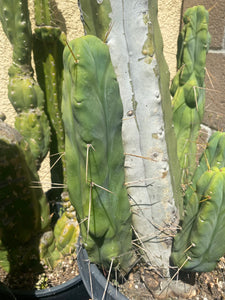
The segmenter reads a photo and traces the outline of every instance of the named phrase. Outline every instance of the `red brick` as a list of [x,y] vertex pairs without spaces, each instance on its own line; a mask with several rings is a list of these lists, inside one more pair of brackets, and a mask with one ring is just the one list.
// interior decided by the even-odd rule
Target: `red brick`
[[211,84],[208,76],[206,74],[206,89],[207,87],[206,94],[206,105],[205,112],[204,123],[214,129],[219,130],[225,130],[225,83],[224,85],[225,79],[225,54],[217,53],[209,53],[207,56],[206,68],[208,72],[213,85]]

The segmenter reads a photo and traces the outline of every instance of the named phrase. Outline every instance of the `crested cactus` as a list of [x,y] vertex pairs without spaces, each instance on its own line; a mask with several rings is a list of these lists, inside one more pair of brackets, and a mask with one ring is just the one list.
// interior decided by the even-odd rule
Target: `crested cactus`
[[122,118],[123,110],[116,78],[111,62],[107,45],[94,36],[87,36],[71,41],[64,51],[64,77],[62,110],[66,136],[66,161],[68,176],[68,186],[71,202],[75,206],[81,225],[81,232],[84,244],[89,255],[90,260],[109,268],[112,261],[114,266],[119,264],[121,269],[127,270],[131,262],[131,213],[127,194],[124,184],[124,158],[121,134]]
[[213,167],[213,168],[204,172],[197,182],[196,189],[188,200],[185,211],[185,217],[183,222],[181,231],[176,235],[171,258],[174,264],[184,270],[201,272],[205,272],[213,270],[221,257],[225,254],[225,236],[224,234],[225,218],[224,212],[225,208],[225,168],[218,169],[217,167]]
[[196,150],[197,148],[196,141],[198,137],[200,126],[203,118],[205,101],[205,83],[204,85],[206,55],[209,49],[210,37],[208,30],[208,11],[202,6],[196,6],[187,10],[184,15],[184,26],[179,37],[178,42],[177,67],[178,71],[172,82],[171,88],[170,90],[173,97],[172,106],[173,104],[173,119],[174,127],[177,138],[177,152],[180,164],[183,171],[182,180],[183,185],[188,183],[193,175],[196,165]]

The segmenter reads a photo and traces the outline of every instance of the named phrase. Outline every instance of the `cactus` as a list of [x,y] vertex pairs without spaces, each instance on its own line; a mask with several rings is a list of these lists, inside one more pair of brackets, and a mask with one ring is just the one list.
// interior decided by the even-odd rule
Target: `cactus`
[[[2,206],[3,223],[1,225],[4,234],[0,238],[0,247],[1,265],[8,270],[13,258],[15,264],[16,258],[20,257],[21,265],[28,265],[29,257],[34,250],[37,262],[41,259],[46,264],[53,268],[64,255],[69,254],[75,251],[75,244],[79,234],[75,214],[68,197],[59,196],[65,188],[65,168],[64,159],[60,159],[64,152],[64,132],[61,115],[61,108],[63,68],[62,55],[65,44],[65,36],[55,23],[52,6],[52,0],[34,1],[36,26],[34,36],[32,36],[27,0],[22,1],[18,0],[8,1],[0,0],[0,18],[5,32],[13,48],[13,63],[9,70],[9,77],[8,96],[17,113],[15,127],[26,140],[21,143],[26,145],[26,151],[20,153],[22,151],[17,144],[10,143],[0,149],[5,151],[9,149],[2,162],[6,169],[0,171],[3,177],[5,172],[9,172],[12,179],[12,188],[6,197],[6,188],[2,187],[1,192],[5,188],[1,202],[5,197],[12,198],[14,192],[15,198],[13,204],[9,201],[9,206]],[[42,161],[49,150],[50,141],[50,163],[52,167],[52,184],[61,185],[59,189],[48,192],[48,198],[51,202],[61,201],[66,210],[58,220],[50,219],[49,205],[42,190],[37,173]],[[22,175],[14,169],[14,173],[11,165],[12,157],[12,151],[19,152],[15,161],[24,173],[24,179],[16,178]],[[8,215],[13,221],[9,223],[10,237],[16,235],[15,245],[18,241],[18,247],[11,243],[7,236],[7,229],[4,224],[5,219]],[[31,56],[33,50],[37,80],[35,80],[34,72],[31,65]],[[22,207],[17,211],[12,209],[13,205]],[[5,145],[5,139],[1,137],[1,145]],[[32,239],[35,246],[32,249]],[[31,251],[25,251],[26,246]],[[23,187],[19,184],[22,179]],[[23,259],[22,252],[26,252]],[[20,239],[19,230],[22,236]],[[18,140],[23,140],[21,136]],[[27,206],[29,200],[31,204]],[[21,221],[17,216],[21,216]],[[9,253],[9,261],[7,256]]]
[[[62,84],[63,74],[63,65],[62,56],[66,38],[65,34],[61,32],[61,30],[55,22],[52,5],[51,1],[40,1],[34,0],[35,12],[35,19],[36,25],[34,37],[34,47],[33,47],[37,78],[39,84],[44,92],[45,102],[45,111],[47,115],[51,129],[50,156],[50,165],[54,166],[51,170],[51,179],[54,184],[66,184],[65,171],[65,162],[63,153],[65,152],[64,130],[61,113]],[[63,191],[63,187],[60,189],[53,189],[51,197],[60,199],[60,195]]]
[[204,82],[205,74],[205,63],[210,41],[210,35],[208,31],[208,11],[202,6],[196,6],[187,10],[184,15],[184,26],[179,37],[178,42],[177,67],[178,71],[172,82],[171,88],[170,90],[173,97],[172,106],[173,104],[173,119],[174,127],[177,138],[177,152],[181,168],[183,169],[182,182],[184,184],[188,184],[193,175],[196,165],[196,141],[198,137],[201,122],[203,118],[205,101],[205,86]]
[[[8,252],[8,260],[10,264],[10,271],[12,272],[19,269],[28,268],[35,259],[37,263],[39,258],[38,246],[40,232],[47,230],[50,224],[50,217],[48,205],[44,194],[41,189],[32,189],[33,182],[39,181],[31,152],[27,143],[15,130],[0,121],[0,147],[1,183],[0,204],[1,208],[0,237],[5,248]],[[19,260],[21,264],[16,263]]]
[[128,198],[124,184],[124,159],[121,135],[121,121],[123,112],[117,80],[112,66],[107,45],[94,36],[86,36],[72,41],[64,51],[64,75],[62,108],[66,139],[66,161],[68,176],[68,186],[71,202],[75,206],[81,225],[81,232],[90,260],[109,268],[112,260],[114,266],[119,264],[121,269],[127,270],[131,263],[131,213]]
[[185,191],[184,202],[184,206],[186,205],[191,197],[192,193],[196,190],[196,185],[198,180],[204,172],[214,167],[216,167],[220,169],[224,167],[225,167],[225,133],[223,132],[219,132],[217,131],[212,134],[208,141],[207,146],[205,150],[202,154],[199,161],[199,164],[195,171],[191,181],[191,185],[187,187],[187,190]]
[[63,207],[64,211],[56,223],[53,231],[48,231],[43,234],[41,238],[40,245],[40,256],[47,265],[52,268],[56,267],[58,263],[64,256],[75,252],[76,248],[76,244],[78,239],[79,233],[79,225],[76,218],[76,214],[74,209],[71,205],[67,192],[62,193]]
[[219,260],[225,254],[225,238],[224,234],[225,218],[224,212],[225,208],[225,196],[224,192],[225,184],[225,168],[218,169],[217,167],[213,167],[213,168],[204,172],[197,182],[196,187],[196,191],[194,191],[186,206],[186,211],[184,221],[182,225],[182,230],[176,235],[171,258],[174,264],[184,270],[201,272],[205,272],[213,270]]
[[184,197],[184,216],[181,217],[181,229],[174,238],[171,257],[173,264],[183,270],[190,271],[206,272],[214,269],[221,256],[225,253],[223,228],[225,224],[224,213],[224,207],[225,203],[223,190],[225,181],[224,154],[225,144],[224,133],[220,132],[215,132],[209,139],[207,146],[200,159],[198,167],[196,167],[196,143],[200,126],[203,116],[204,111],[205,93],[204,89],[205,63],[210,41],[210,35],[208,32],[208,11],[202,6],[197,6],[187,10],[184,15],[184,27],[179,38],[178,43],[179,49],[177,59],[179,70],[172,83],[171,92],[173,96],[173,120],[178,142],[178,156],[180,160],[180,164],[183,170],[182,184],[186,184],[186,189]]
[[[31,64],[32,37],[31,26],[29,18],[28,6],[27,1],[21,1],[15,0],[11,1],[1,0],[0,17],[3,27],[3,29],[12,45],[13,49],[13,63],[9,70],[9,84],[8,95],[11,102],[15,109],[19,114],[17,120],[18,129],[25,137],[33,151],[37,166],[38,169],[41,162],[48,152],[48,147],[50,136],[49,127],[46,115],[43,113],[44,103],[44,95],[42,90],[33,77],[33,70]],[[32,132],[33,128],[29,128],[26,123],[21,120],[22,116],[19,116],[21,112],[25,113],[27,117],[33,119],[33,127],[39,128],[38,139],[34,140],[32,136]],[[30,114],[36,114],[37,118],[30,117]],[[41,133],[45,132],[45,137],[43,138]],[[40,120],[40,114],[43,114]],[[43,122],[39,123],[41,119]]]
[[[71,206],[69,199],[65,192],[62,201],[66,210],[57,221],[52,231],[49,207],[46,197],[40,186],[35,186],[39,179],[33,157],[28,144],[17,131],[0,121],[0,152],[1,156],[0,163],[1,170],[0,175],[1,176],[0,211],[0,237],[1,241],[0,246],[0,264],[5,270],[11,274],[15,272],[23,271],[29,268],[41,270],[40,260],[53,269],[63,256],[74,252],[79,233],[79,228],[74,210]],[[19,265],[18,260],[21,262]]]
[[109,15],[111,12],[111,8],[110,1],[102,1],[82,0],[78,0],[78,4],[80,9],[81,17],[86,35],[94,35],[101,39],[101,40],[105,41],[107,38],[108,31],[110,30],[110,19]]
[[[160,269],[161,274],[168,276],[169,272],[169,260],[172,240],[164,231],[166,224],[176,223],[177,211],[175,202],[182,212],[182,201],[180,185],[180,168],[176,153],[176,141],[172,123],[172,113],[169,89],[169,71],[163,55],[163,42],[157,18],[157,1],[139,1],[138,6],[135,0],[126,1],[112,0],[97,1],[90,12],[88,5],[88,1],[80,0],[81,15],[83,11],[83,21],[85,29],[91,34],[96,35],[108,44],[112,61],[118,80],[124,113],[123,117],[122,136],[125,155],[125,184],[132,207],[132,222],[138,237],[141,241],[141,245],[145,250],[143,256],[146,262],[154,268]],[[97,10],[103,5],[107,6],[112,9],[108,14],[111,20],[107,24]],[[105,24],[102,33],[100,36],[95,29],[100,23]],[[93,17],[95,25],[89,25]],[[104,37],[107,32],[107,39]]]

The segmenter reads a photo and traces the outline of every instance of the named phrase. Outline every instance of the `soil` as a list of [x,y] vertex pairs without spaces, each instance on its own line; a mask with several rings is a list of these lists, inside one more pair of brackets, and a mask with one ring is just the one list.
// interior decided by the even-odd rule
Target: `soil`
[[154,299],[177,300],[189,299],[204,300],[221,300],[225,299],[225,258],[223,257],[214,271],[205,273],[194,273],[190,274],[184,273],[186,278],[186,284],[180,280],[167,281],[163,283],[162,278],[153,270],[147,266],[141,265],[137,265],[129,275],[127,280],[122,284],[119,285],[120,292],[127,296],[129,300],[150,300]]
[[[180,280],[166,281],[165,286],[163,286],[163,281],[159,274],[158,274],[148,266],[141,263],[136,265],[126,278],[124,278],[123,283],[116,285],[120,292],[127,296],[129,300],[150,300],[154,299],[177,300],[187,299],[206,300],[225,300],[225,258],[222,258],[214,271],[206,273],[186,274],[185,278],[189,278],[188,281],[185,292],[183,287],[184,283]],[[66,256],[58,265],[54,270],[50,270],[44,265],[44,273],[40,274],[29,273],[20,275],[20,278],[12,278],[9,285],[7,273],[4,270],[0,268],[0,282],[13,289],[39,289],[47,288],[61,284],[71,279],[79,274],[76,256],[74,253],[74,255]],[[33,279],[36,278],[36,283],[34,284]]]
[[43,265],[44,272],[40,274],[40,273],[29,272],[22,274],[18,277],[19,276],[11,276],[10,280],[7,273],[0,267],[0,282],[9,287],[13,289],[26,289],[30,290],[37,289],[43,289],[48,288],[59,285],[73,278],[79,274],[79,271],[77,263],[76,254],[64,257],[63,259],[57,266],[54,270],[49,269],[47,266]]

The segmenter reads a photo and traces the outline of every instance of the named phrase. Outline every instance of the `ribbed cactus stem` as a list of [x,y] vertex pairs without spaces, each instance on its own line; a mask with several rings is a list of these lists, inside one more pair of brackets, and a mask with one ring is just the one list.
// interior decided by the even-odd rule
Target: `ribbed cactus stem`
[[2,23],[3,29],[13,47],[13,62],[17,65],[22,66],[26,66],[25,69],[26,73],[31,67],[31,57],[32,37],[31,26],[29,18],[29,12],[27,8],[27,0],[10,0],[12,1],[4,0],[0,0],[0,19]]
[[68,193],[63,191],[62,196],[62,204],[63,202],[62,208],[63,212],[57,221],[54,227],[54,231],[49,231],[44,234],[41,239],[40,244],[40,254],[41,258],[49,267],[54,268],[58,263],[63,256],[72,254],[76,251],[76,246],[80,231],[78,221],[77,223],[76,213],[73,207],[70,202]]
[[109,15],[111,12],[111,5],[109,0],[100,1],[84,0],[79,0],[78,3],[80,10],[81,15],[81,19],[83,23],[84,29],[86,34],[91,34],[96,36],[102,40],[104,41],[107,37],[107,36],[110,31],[110,26],[111,20]]
[[185,217],[180,231],[176,236],[174,242],[171,258],[174,265],[188,271],[207,272],[213,270],[221,257],[225,254],[225,237],[224,232],[225,220],[225,216],[224,212],[225,208],[225,168],[219,169],[215,167],[203,173],[196,185],[196,191],[193,192],[186,206],[185,213]]
[[[121,269],[127,270],[132,262],[131,245],[131,215],[128,197],[124,184],[124,158],[121,134],[122,118],[123,110],[115,74],[111,62],[108,47],[99,38],[92,36],[86,36],[81,38],[71,41],[64,51],[64,74],[62,110],[66,136],[66,162],[68,178],[68,187],[71,201],[77,212],[80,224],[83,241],[89,255],[90,260],[109,268],[112,261],[114,266],[119,265]],[[74,61],[74,54],[77,59]]]
[[62,55],[65,44],[66,37],[56,25],[52,26],[54,16],[53,14],[52,1],[35,1],[35,13],[36,23],[34,45],[34,57],[38,82],[44,92],[45,102],[45,111],[48,117],[51,129],[50,156],[50,165],[54,166],[51,170],[51,179],[53,184],[62,184],[62,189],[53,190],[53,194],[59,198],[61,193],[63,190],[63,186],[66,182],[65,173],[65,163],[64,154],[65,150],[64,143],[64,131],[61,113],[62,84],[63,74],[63,68]]
[[52,25],[52,17],[51,4],[52,0],[34,0],[35,18],[35,22],[37,26],[48,26]]
[[[25,138],[29,144],[38,168],[39,168],[41,162],[48,152],[48,147],[50,135],[47,118],[43,111],[44,105],[44,95],[42,90],[33,77],[33,70],[31,66],[32,37],[31,26],[29,18],[28,4],[26,0],[24,1],[18,0],[8,1],[2,0],[0,3],[0,18],[5,32],[13,48],[13,63],[9,70],[9,76],[8,97],[18,114],[15,126]],[[32,122],[26,122],[26,119],[32,120]],[[33,130],[35,133],[33,137]],[[43,138],[43,131],[45,134]]]
[[172,81],[171,90],[171,94],[173,97],[173,119],[174,127],[177,138],[177,152],[181,167],[183,170],[182,183],[187,185],[193,175],[196,166],[196,154],[197,146],[196,144],[201,123],[203,118],[205,101],[205,83],[204,85],[206,56],[209,48],[210,39],[210,35],[208,31],[208,11],[202,6],[196,6],[187,10],[184,15],[184,26],[178,40],[178,45],[177,64],[178,72]]
[[210,271],[214,269],[221,256],[225,253],[223,229],[225,225],[224,211],[225,207],[225,195],[224,191],[225,185],[225,132],[215,132],[208,141],[207,146],[200,159],[199,164],[192,178],[191,183],[185,192],[184,201],[184,217],[182,223],[182,228],[175,237],[171,256],[173,263],[184,270],[199,271]]
[[208,170],[214,167],[221,168],[225,167],[225,133],[223,132],[219,132],[217,131],[212,134],[208,141],[207,146],[205,150],[202,154],[200,158],[198,167],[197,167],[191,180],[191,185],[187,187],[185,194],[184,200],[184,204],[185,206],[188,202],[192,194],[196,189],[196,186],[197,182],[203,173]]

